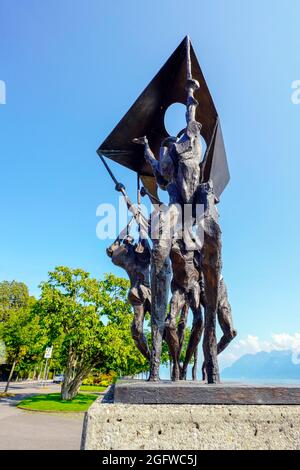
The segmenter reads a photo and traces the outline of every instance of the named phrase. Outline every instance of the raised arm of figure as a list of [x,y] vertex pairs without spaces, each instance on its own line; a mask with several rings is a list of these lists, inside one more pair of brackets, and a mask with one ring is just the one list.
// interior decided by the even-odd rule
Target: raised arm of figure
[[198,203],[203,204],[204,214],[205,217],[209,217],[215,220],[216,223],[218,223],[219,216],[218,215],[218,210],[216,205],[219,201],[219,200],[214,193],[213,188],[213,183],[211,179],[207,182],[199,184],[199,198]]
[[149,145],[148,138],[145,136],[142,137],[133,139],[133,142],[137,144],[144,145],[144,154],[146,161],[150,164],[152,168],[154,173],[159,171],[159,163],[156,159]]
[[112,258],[114,251],[120,246],[121,242],[119,238],[119,236],[110,246],[106,248],[106,254],[111,258]]
[[194,93],[199,87],[200,86],[198,81],[193,79],[188,79],[187,81],[186,88],[187,92],[186,113],[186,121],[188,126],[191,122],[197,121],[195,116],[197,107],[199,103],[198,102],[194,97]]
[[187,37],[186,40],[187,65],[187,76],[186,89],[187,93],[186,112],[186,120],[188,127],[191,122],[196,121],[195,115],[197,106],[198,106],[198,102],[194,96],[194,92],[200,87],[199,82],[192,77],[191,63],[190,50],[190,46],[191,46],[189,37]]
[[134,218],[137,223],[141,225],[141,229],[142,229],[144,233],[148,233],[149,227],[149,222],[143,214],[139,211],[138,207],[134,204],[132,202],[128,196],[124,186],[122,185],[116,187],[117,190],[122,193],[128,209],[130,211]]

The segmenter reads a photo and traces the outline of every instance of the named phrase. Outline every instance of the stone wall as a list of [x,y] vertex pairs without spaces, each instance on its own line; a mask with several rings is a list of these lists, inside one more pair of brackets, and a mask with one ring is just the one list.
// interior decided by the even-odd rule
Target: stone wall
[[99,399],[91,407],[85,417],[82,444],[82,449],[123,450],[175,450],[234,449],[300,449],[300,406],[296,405],[151,405],[142,405],[103,403]]

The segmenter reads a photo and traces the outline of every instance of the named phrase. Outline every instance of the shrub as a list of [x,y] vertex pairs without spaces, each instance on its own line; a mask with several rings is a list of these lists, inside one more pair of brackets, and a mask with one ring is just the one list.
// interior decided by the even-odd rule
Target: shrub
[[113,371],[111,371],[108,373],[102,373],[98,371],[95,371],[92,373],[85,379],[84,380],[82,384],[85,385],[97,385],[101,386],[106,387],[115,382],[117,378],[117,374]]

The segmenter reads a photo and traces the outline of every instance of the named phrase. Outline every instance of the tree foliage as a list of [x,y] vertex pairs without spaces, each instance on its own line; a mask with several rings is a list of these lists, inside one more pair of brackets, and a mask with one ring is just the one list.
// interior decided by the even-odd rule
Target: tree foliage
[[23,282],[9,281],[2,281],[0,284],[0,322],[5,320],[8,316],[11,311],[15,311],[22,308],[26,308],[29,302],[29,293],[28,288]]
[[44,335],[39,326],[39,320],[37,317],[33,317],[30,310],[26,308],[11,311],[7,320],[2,323],[0,327],[1,337],[5,345],[7,361],[10,363],[13,362],[20,363],[20,361],[27,357],[28,360],[34,361],[41,351],[46,340]]
[[[23,282],[0,282],[0,359],[3,363],[4,356],[11,369],[10,378],[14,369],[20,374],[33,373],[44,370],[44,353],[46,346],[53,346],[51,368],[64,373],[65,379],[62,389],[63,399],[70,399],[75,396],[83,380],[93,372],[105,374],[115,373],[120,376],[132,376],[148,370],[149,364],[137,349],[131,336],[131,324],[133,320],[133,311],[127,300],[129,281],[108,273],[102,280],[93,279],[85,270],[59,266],[49,273],[47,280],[40,285],[41,293],[39,300],[29,297],[28,288]],[[161,362],[166,365],[170,360],[167,344],[163,342]],[[145,319],[145,331],[149,344],[151,344],[150,315]],[[190,331],[187,329],[183,347],[185,353]]]
[[110,370],[114,370],[121,374],[128,373],[135,373],[145,368],[145,361],[141,355],[136,349],[130,334],[130,326],[133,316],[130,306],[127,301],[128,281],[108,274],[104,280],[99,281],[90,277],[88,273],[80,269],[72,269],[61,266],[49,273],[48,281],[41,284],[41,297],[36,306],[38,315],[47,331],[48,339],[54,346],[59,347],[62,364],[65,370],[65,376],[62,393],[64,399],[72,399],[76,394],[82,381],[91,371],[96,366],[105,372]]
[[19,371],[25,366],[30,370],[40,357],[47,340],[45,332],[40,325],[39,316],[33,315],[32,308],[34,300],[28,298],[27,305],[18,308],[14,306],[7,311],[0,324],[0,341],[3,342],[5,349],[6,362],[11,365],[11,369],[7,383],[6,390],[8,389],[11,378],[15,369]]

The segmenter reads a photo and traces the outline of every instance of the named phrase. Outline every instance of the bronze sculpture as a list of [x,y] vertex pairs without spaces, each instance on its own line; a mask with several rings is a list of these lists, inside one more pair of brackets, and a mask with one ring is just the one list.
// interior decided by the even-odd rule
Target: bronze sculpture
[[[188,77],[186,87],[187,92],[186,113],[187,126],[178,138],[174,137],[164,139],[160,148],[159,160],[156,159],[150,148],[147,137],[137,138],[132,141],[144,145],[144,155],[146,160],[151,166],[158,185],[169,192],[169,206],[166,212],[161,215],[158,237],[153,239],[151,270],[152,309],[151,316],[153,324],[152,331],[152,345],[153,357],[150,370],[150,380],[157,380],[159,376],[159,359],[164,330],[164,325],[167,308],[167,297],[159,295],[161,286],[167,284],[165,265],[170,254],[172,241],[179,223],[181,223],[182,209],[185,204],[195,204],[195,199],[200,179],[201,146],[199,137],[201,126],[195,119],[196,110],[198,103],[194,96],[194,91],[199,88],[199,83],[191,77],[189,60],[187,65]],[[177,380],[179,376],[179,371],[175,357],[178,351],[179,344],[175,345],[175,339],[169,343],[174,362],[173,380]],[[197,301],[191,300],[195,319],[200,302],[199,296]],[[175,319],[172,311],[171,323],[173,330]],[[199,324],[200,320],[196,318],[195,325]],[[192,335],[196,334],[193,326]],[[189,254],[193,259],[193,251]],[[170,338],[171,331],[166,337]]]
[[[231,306],[228,300],[227,288],[224,280],[222,275],[221,277],[219,287],[218,297],[217,318],[218,322],[223,334],[217,345],[217,355],[219,355],[230,343],[236,336],[237,332],[233,325]],[[202,367],[202,379],[203,381],[207,380],[205,362],[204,360]],[[201,302],[205,309],[205,294],[202,289]]]
[[133,338],[138,349],[149,362],[150,360],[150,352],[147,341],[143,331],[144,318],[146,313],[151,311],[151,295],[149,278],[150,272],[150,260],[151,252],[147,240],[142,240],[142,251],[128,234],[123,240],[120,236],[107,248],[107,254],[112,260],[114,264],[124,269],[128,275],[130,282],[130,289],[128,295],[128,302],[132,305],[134,312],[134,318],[131,329]]
[[[185,378],[187,366],[194,354],[200,340],[203,328],[203,321],[200,302],[200,294],[199,273],[194,264],[194,252],[186,249],[183,239],[174,240],[170,255],[172,263],[172,268],[173,276],[171,284],[172,296],[170,304],[170,312],[166,322],[166,338],[172,357],[173,367],[172,380],[178,380],[179,378]],[[193,320],[192,327],[182,371],[180,371],[179,359],[182,343],[182,339],[180,342],[180,329],[178,335],[176,320],[178,313],[187,308],[191,308],[193,315]]]
[[[149,285],[145,284],[147,295],[135,297],[129,296],[135,315],[133,335],[139,349],[150,362],[149,381],[159,380],[160,357],[163,338],[167,341],[173,363],[172,380],[186,379],[187,366],[194,356],[193,379],[196,375],[198,345],[204,329],[203,346],[204,360],[202,371],[208,383],[218,383],[220,379],[217,356],[236,335],[232,322],[231,309],[227,297],[226,287],[222,278],[221,235],[216,204],[229,179],[229,174],[219,118],[188,36],[180,45],[164,66],[98,150],[100,156],[139,225],[143,227],[143,234],[152,241],[152,247],[144,245],[148,256],[148,270],[151,263],[151,303]],[[157,223],[147,221],[128,198],[125,189],[114,177],[102,156],[108,157],[136,171],[144,184],[144,192],[156,206]],[[143,269],[139,264],[137,245],[125,239],[122,243],[118,240],[112,244],[108,252],[114,262],[126,270],[133,286],[136,281],[134,276]],[[168,136],[163,125],[164,111],[174,101],[186,102],[186,127],[174,137]],[[181,367],[179,360],[189,308],[193,314],[193,324],[184,362]],[[141,330],[145,311],[151,307],[152,347],[150,351]],[[168,191],[169,199],[168,207],[159,203],[157,188]],[[171,298],[170,311],[167,316],[168,294],[170,282],[170,259],[172,267]],[[217,319],[223,332],[221,340],[217,344],[216,331]],[[207,147],[203,158],[200,135],[204,137]],[[187,206],[191,207],[187,220],[183,217]],[[118,249],[122,251],[122,261],[117,260]],[[204,308],[204,323],[202,317],[201,304]],[[173,74],[173,82],[167,78]],[[199,214],[198,205],[203,209]]]

